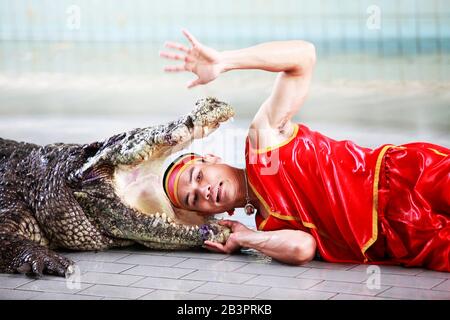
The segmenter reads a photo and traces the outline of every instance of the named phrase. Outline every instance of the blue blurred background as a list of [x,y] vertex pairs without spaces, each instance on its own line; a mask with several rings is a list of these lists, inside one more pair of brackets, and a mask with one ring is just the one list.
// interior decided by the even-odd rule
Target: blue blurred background
[[248,0],[214,1],[198,0],[184,1],[178,0],[156,1],[134,0],[127,1],[113,0],[56,1],[52,0],[23,1],[19,0],[0,0],[1,73],[43,72],[79,74],[86,75],[96,74],[117,75],[125,74],[148,75],[160,71],[159,64],[154,61],[158,49],[166,39],[180,39],[180,28],[187,27],[202,41],[219,49],[248,46],[262,41],[290,39],[304,39],[314,42],[322,59],[330,59],[330,68],[319,70],[317,79],[323,81],[349,78],[366,81],[375,79],[405,81],[448,81],[450,77],[447,67],[450,48],[450,6],[447,0],[398,0],[388,1],[344,0],[340,1],[326,0],[310,1],[288,0]]
[[[233,104],[237,111],[236,120],[224,128],[240,130],[239,137],[245,136],[245,129],[260,105],[269,94],[276,75],[258,71],[235,71],[225,74],[213,83],[191,90],[186,90],[186,83],[194,76],[187,74],[165,74],[162,70],[166,62],[157,56],[166,40],[186,42],[179,30],[185,26],[203,43],[218,49],[235,49],[270,40],[307,39],[317,46],[318,61],[310,96],[296,120],[337,139],[351,139],[363,145],[372,146],[383,143],[402,143],[415,140],[425,140],[450,146],[450,99],[449,94],[450,72],[450,1],[438,0],[333,1],[329,0],[306,1],[294,0],[233,0],[225,1],[189,0],[146,1],[142,0],[33,0],[0,0],[0,136],[42,143],[58,141],[85,142],[102,138],[119,131],[166,121],[189,111],[196,99],[208,95],[214,95]],[[229,160],[242,165],[242,139],[236,138],[236,143],[229,147],[235,151]],[[221,145],[213,142],[211,148]],[[214,136],[219,139],[220,131]]]

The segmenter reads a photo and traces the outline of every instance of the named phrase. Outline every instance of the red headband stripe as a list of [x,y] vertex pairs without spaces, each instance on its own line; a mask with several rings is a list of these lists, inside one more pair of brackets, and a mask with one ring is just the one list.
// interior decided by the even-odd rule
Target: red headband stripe
[[178,198],[178,185],[179,179],[181,175],[189,165],[193,163],[203,159],[201,156],[193,154],[187,154],[183,156],[174,163],[169,170],[168,174],[166,175],[166,179],[164,183],[164,187],[165,191],[171,202],[175,205],[180,207],[181,204]]

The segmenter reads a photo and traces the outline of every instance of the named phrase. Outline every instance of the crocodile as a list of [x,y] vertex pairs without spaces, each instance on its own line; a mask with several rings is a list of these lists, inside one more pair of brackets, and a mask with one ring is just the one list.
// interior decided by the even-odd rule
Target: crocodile
[[[60,250],[94,251],[139,244],[151,249],[168,250],[187,249],[201,247],[205,240],[225,243],[230,233],[229,229],[218,224],[214,218],[207,218],[194,213],[174,208],[163,192],[159,170],[170,155],[188,146],[193,140],[206,137],[234,115],[233,108],[229,104],[212,97],[197,99],[192,111],[176,120],[164,124],[135,129],[114,135],[106,139],[86,144],[55,143],[42,146],[33,143],[19,142],[0,138],[0,273],[20,273],[39,277],[46,274],[68,277],[74,271],[75,263],[63,255]],[[137,201],[126,192],[133,189],[125,178],[135,175],[148,179],[147,201]]]

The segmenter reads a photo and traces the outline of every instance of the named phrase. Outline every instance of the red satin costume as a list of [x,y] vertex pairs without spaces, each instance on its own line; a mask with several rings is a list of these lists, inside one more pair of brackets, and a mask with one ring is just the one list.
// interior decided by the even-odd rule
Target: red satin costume
[[257,213],[255,218],[258,229],[265,231],[288,229],[302,230],[313,235],[316,240],[318,253],[325,261],[334,262],[388,264],[400,264],[406,266],[420,266],[436,270],[450,272],[450,150],[444,147],[424,142],[410,143],[398,146],[384,145],[374,149],[361,147],[348,140],[338,141],[331,139],[300,124],[295,124],[295,130],[288,140],[272,148],[260,149],[246,141],[246,165],[249,184],[269,214],[267,220]]

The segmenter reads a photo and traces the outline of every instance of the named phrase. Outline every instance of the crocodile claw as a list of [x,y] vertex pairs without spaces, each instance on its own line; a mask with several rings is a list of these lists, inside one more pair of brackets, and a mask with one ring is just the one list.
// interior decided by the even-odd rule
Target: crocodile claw
[[66,276],[66,274],[71,274],[74,270],[72,261],[52,251],[45,248],[44,250],[37,250],[30,253],[25,256],[23,260],[24,260],[16,270],[20,273],[26,273],[24,274],[40,277],[45,273],[53,275],[62,276]]

